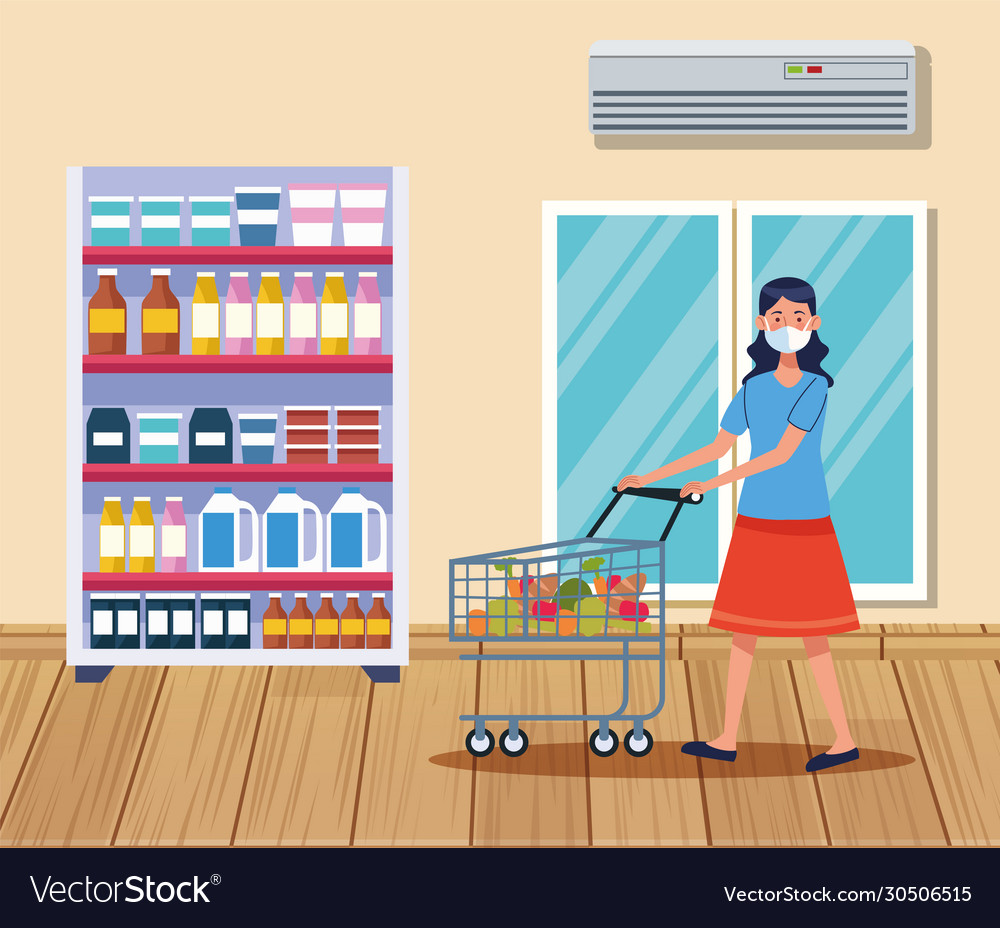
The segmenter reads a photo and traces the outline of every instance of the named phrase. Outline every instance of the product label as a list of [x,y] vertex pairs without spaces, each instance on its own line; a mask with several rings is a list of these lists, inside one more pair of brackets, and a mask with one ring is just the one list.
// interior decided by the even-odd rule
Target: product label
[[233,610],[228,613],[228,633],[231,635],[246,635],[248,632],[248,614],[246,610]]
[[313,633],[313,625],[312,620],[297,618],[289,620],[289,635],[307,635],[311,636]]
[[287,625],[286,621],[279,618],[267,618],[263,620],[263,635],[270,635],[285,636],[287,629]]
[[197,302],[192,304],[192,338],[219,338],[219,303],[203,303]]
[[368,634],[375,635],[388,635],[390,632],[390,619],[369,619],[367,623],[368,627]]
[[193,611],[189,610],[177,610],[173,612],[173,634],[180,636],[182,635],[189,636],[193,634]]
[[355,338],[381,338],[381,303],[365,303],[355,302]]
[[168,612],[165,610],[147,610],[147,633],[150,635],[164,635],[168,634]]
[[226,332],[227,338],[252,338],[252,304],[231,302],[226,304]]
[[334,636],[338,635],[338,627],[339,623],[338,619],[320,618],[315,619],[315,630],[317,635],[329,635]]
[[123,433],[119,432],[94,432],[92,436],[92,442],[95,447],[104,446],[110,446],[121,447],[123,444]]
[[138,612],[135,610],[122,610],[117,613],[118,631],[118,635],[123,636],[138,635]]
[[125,333],[125,308],[90,308],[89,313],[89,332],[96,334]]
[[223,612],[220,610],[203,610],[203,628],[202,630],[204,635],[223,635]]
[[364,634],[364,619],[351,619],[343,619],[341,623],[342,627],[342,631],[344,635],[356,635],[360,636]]
[[321,337],[326,338],[348,338],[348,303],[332,303],[328,302],[321,305]]
[[124,525],[101,525],[100,530],[100,557],[113,558],[120,558],[125,556],[125,540]]
[[132,525],[129,531],[129,549],[130,557],[137,558],[148,558],[154,556],[154,526]]
[[186,526],[178,525],[163,525],[161,536],[161,555],[165,558],[186,558]]
[[195,439],[196,446],[226,446],[226,432],[196,432]]
[[284,338],[284,303],[267,303],[259,302],[257,308],[257,337],[262,338]]
[[309,303],[291,303],[290,308],[290,337],[297,338],[316,338],[316,305]]
[[179,311],[173,308],[161,307],[147,307],[142,310],[142,328],[145,333],[178,333]]
[[111,610],[94,610],[92,617],[92,634],[101,636],[113,634],[113,614]]

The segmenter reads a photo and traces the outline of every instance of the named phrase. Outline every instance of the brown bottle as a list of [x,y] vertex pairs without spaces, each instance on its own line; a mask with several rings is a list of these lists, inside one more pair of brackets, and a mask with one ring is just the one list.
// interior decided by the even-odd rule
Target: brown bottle
[[269,605],[263,616],[263,645],[264,649],[273,648],[279,648],[284,649],[288,647],[287,635],[288,631],[288,617],[281,605],[281,593],[271,593]]
[[358,601],[359,593],[348,593],[347,598],[347,604],[341,616],[341,648],[363,649],[365,645],[365,618]]
[[114,354],[123,355],[127,353],[127,304],[125,299],[116,288],[116,279],[117,269],[109,268],[98,269],[99,283],[98,288],[88,305],[88,353],[93,355]]
[[385,605],[385,593],[374,593],[372,607],[365,616],[366,632],[366,647],[370,649],[390,648],[391,636],[391,617]]
[[289,648],[313,648],[314,631],[313,614],[308,607],[306,593],[295,593],[295,606],[289,616]]
[[150,271],[152,278],[151,289],[142,302],[142,354],[169,355],[179,355],[180,338],[179,333],[179,301],[171,291],[169,285],[170,269],[154,268]]
[[315,647],[324,649],[339,648],[340,644],[339,616],[332,603],[332,593],[322,593],[320,605],[315,614]]

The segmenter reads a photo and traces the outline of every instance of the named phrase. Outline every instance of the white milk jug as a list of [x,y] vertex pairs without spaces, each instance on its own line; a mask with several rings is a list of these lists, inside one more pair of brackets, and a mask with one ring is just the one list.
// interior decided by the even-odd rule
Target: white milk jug
[[[199,571],[249,571],[254,572],[258,570],[258,515],[250,504],[236,498],[229,487],[216,487],[212,496],[199,516]],[[252,534],[251,551],[247,558],[240,560],[240,514],[244,511],[250,514]]]
[[[328,554],[325,568],[329,571],[385,571],[387,559],[387,515],[378,504],[363,497],[358,487],[346,487],[328,515],[327,522]],[[373,558],[368,558],[368,512],[376,512],[379,517],[379,553]]]
[[[263,571],[322,571],[322,515],[317,506],[299,497],[294,487],[280,487],[277,495],[263,515]],[[315,515],[314,555],[309,558],[305,558],[305,516],[308,511]]]

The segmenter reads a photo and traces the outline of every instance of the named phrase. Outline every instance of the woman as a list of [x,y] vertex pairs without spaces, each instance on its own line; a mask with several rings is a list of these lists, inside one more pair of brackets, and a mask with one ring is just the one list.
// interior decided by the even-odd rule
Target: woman
[[828,391],[834,380],[819,364],[830,350],[814,333],[820,326],[813,287],[799,278],[780,278],[765,284],[760,293],[756,340],[746,349],[756,364],[724,414],[717,438],[709,445],[649,473],[623,477],[617,488],[640,487],[717,459],[729,452],[739,435],[749,428],[752,448],[750,461],[707,481],[686,483],[680,495],[701,494],[744,478],[734,531],[708,625],[733,632],[723,732],[711,741],[684,744],[684,753],[730,762],[735,760],[737,730],[757,636],[801,636],[836,736],[829,750],[810,759],[805,769],[818,770],[858,760],[860,754],[850,734],[826,636],[860,628],[844,563],[831,521],[820,448]]

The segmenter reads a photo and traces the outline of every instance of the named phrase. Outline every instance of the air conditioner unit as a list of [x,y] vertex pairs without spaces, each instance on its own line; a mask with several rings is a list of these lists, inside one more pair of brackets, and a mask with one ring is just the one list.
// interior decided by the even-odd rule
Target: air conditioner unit
[[590,129],[596,135],[767,135],[907,135],[915,131],[915,49],[909,42],[895,41],[638,41],[597,41],[591,46],[589,59]]

